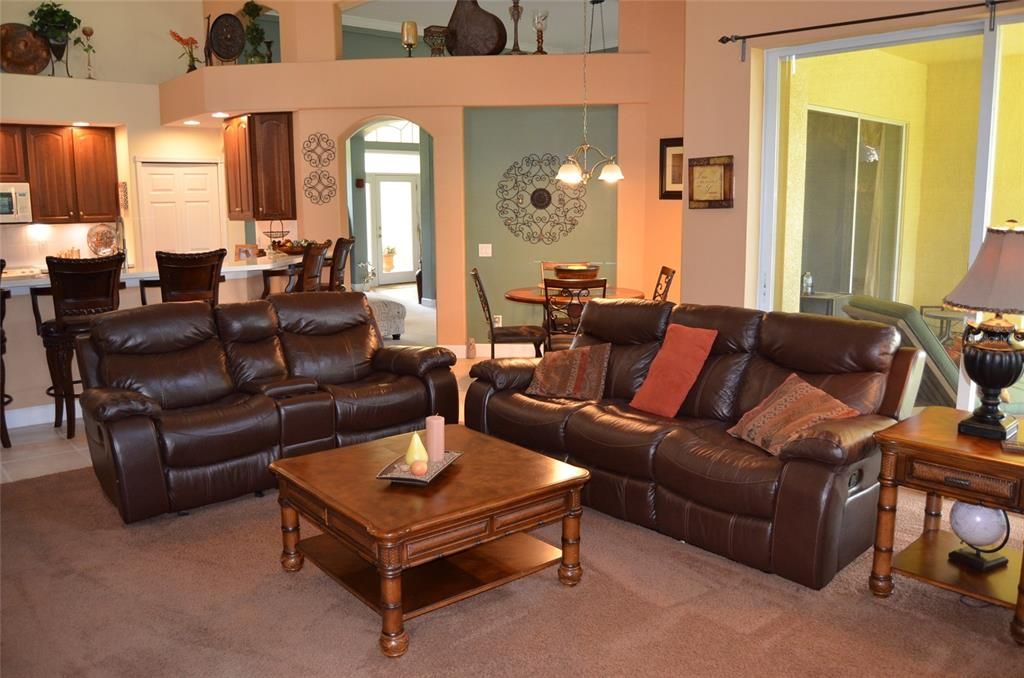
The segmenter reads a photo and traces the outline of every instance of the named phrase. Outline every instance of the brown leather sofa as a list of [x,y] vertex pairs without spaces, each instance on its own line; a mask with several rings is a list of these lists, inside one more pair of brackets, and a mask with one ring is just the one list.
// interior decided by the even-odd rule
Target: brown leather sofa
[[79,366],[85,388],[81,401],[92,464],[101,485],[127,524],[170,511],[181,511],[273,487],[276,482],[267,467],[274,460],[423,428],[425,416],[441,413],[450,424],[458,421],[458,391],[452,372],[455,354],[440,347],[384,347],[364,294],[322,292],[273,295],[267,300],[211,307],[203,302],[168,303],[115,312],[96,320],[89,335],[78,340]]
[[[881,324],[799,314],[769,313],[732,307],[685,305],[633,300],[595,300],[587,303],[573,347],[609,342],[612,346],[604,397],[600,402],[536,398],[525,394],[537,359],[498,359],[475,364],[465,406],[466,425],[589,469],[592,476],[583,493],[584,503],[596,509],[813,588],[820,588],[871,544],[877,500],[880,455],[871,434],[909,415],[920,380],[924,356],[914,349],[900,349],[897,331]],[[859,417],[816,425],[806,438],[788,444],[778,458],[725,432],[793,372],[861,412]],[[627,404],[642,383],[670,322],[718,330],[711,354],[676,418],[664,418],[633,409]]]

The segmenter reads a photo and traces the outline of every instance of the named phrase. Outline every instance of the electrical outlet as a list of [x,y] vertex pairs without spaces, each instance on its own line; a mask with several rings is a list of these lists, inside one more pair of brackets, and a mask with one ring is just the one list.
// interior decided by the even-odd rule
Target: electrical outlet
[[478,256],[483,258],[484,257],[492,257],[492,244],[478,244]]
[[502,327],[503,325],[503,319],[502,315],[494,315],[493,318],[494,326],[497,327]]

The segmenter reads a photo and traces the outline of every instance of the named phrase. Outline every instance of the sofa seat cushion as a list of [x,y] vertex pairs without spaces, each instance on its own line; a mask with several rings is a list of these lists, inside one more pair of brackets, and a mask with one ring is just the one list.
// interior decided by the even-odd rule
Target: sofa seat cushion
[[424,382],[414,377],[385,372],[375,372],[360,380],[344,384],[335,384],[323,386],[334,398],[336,422],[339,431],[367,431],[391,426],[428,416],[428,394]]
[[578,412],[569,421],[566,433],[566,442],[570,457],[578,463],[631,477],[649,480],[654,480],[654,461],[655,451],[666,436],[679,427],[676,420],[646,413],[622,403],[612,402],[603,402],[589,405]]
[[487,433],[530,449],[563,456],[566,450],[565,435],[566,425],[572,415],[589,403],[583,401],[555,398],[540,398],[516,392],[504,391],[493,394],[489,400],[486,415]]
[[279,414],[273,400],[263,395],[235,394],[207,405],[164,411],[160,414],[157,425],[160,435],[164,461],[167,466],[180,468],[205,466],[277,448],[280,435]]
[[666,436],[658,448],[654,461],[654,470],[658,485],[668,488],[674,493],[704,506],[728,513],[765,518],[773,518],[776,496],[784,463],[756,446],[734,438],[726,432],[727,423],[715,423],[687,429],[681,428]]

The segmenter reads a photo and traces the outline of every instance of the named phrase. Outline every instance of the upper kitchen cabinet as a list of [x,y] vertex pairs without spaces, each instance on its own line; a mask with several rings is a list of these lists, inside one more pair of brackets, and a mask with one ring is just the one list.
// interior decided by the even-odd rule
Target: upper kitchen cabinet
[[27,182],[27,174],[24,137],[24,130],[22,126],[8,125],[0,125],[0,183]]
[[235,220],[246,219],[269,220],[292,219],[296,217],[292,129],[292,117],[290,113],[258,113],[227,120],[224,130],[225,164],[228,200],[228,217]]
[[115,220],[119,213],[115,137],[113,128],[98,128],[84,127],[72,129],[73,138],[75,181],[78,216],[78,222],[99,222]]
[[25,128],[28,174],[32,200],[33,220],[44,223],[73,223],[78,221],[77,203],[75,193],[73,136],[70,128],[47,126],[30,126]]

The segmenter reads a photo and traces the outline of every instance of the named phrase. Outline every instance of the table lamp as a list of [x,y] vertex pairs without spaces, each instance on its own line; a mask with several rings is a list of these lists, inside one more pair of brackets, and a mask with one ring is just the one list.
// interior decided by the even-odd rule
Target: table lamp
[[999,407],[1001,390],[1015,384],[1024,371],[1024,333],[1004,318],[1002,314],[1024,314],[1024,229],[1013,219],[1001,225],[989,227],[977,257],[957,287],[944,298],[944,305],[949,308],[995,314],[977,325],[968,323],[963,334],[963,364],[968,375],[978,386],[982,402],[970,417],[960,422],[957,430],[963,434],[1001,440],[1017,435],[1018,423],[1014,417],[1002,414]]

